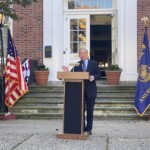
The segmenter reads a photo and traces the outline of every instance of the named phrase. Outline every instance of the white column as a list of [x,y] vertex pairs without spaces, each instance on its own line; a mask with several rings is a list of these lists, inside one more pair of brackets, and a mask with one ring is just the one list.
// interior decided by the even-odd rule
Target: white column
[[118,44],[119,60],[119,64],[123,69],[122,75],[121,76],[121,80],[124,81],[136,81],[137,79],[137,0],[118,0],[117,4],[118,10]]
[[53,41],[52,39],[53,49],[52,53],[53,61],[53,75],[52,77],[53,81],[57,80],[57,71],[60,71],[63,63],[63,46],[62,42],[63,36],[63,1],[61,0],[53,0],[53,17],[51,21],[52,21],[53,25]]
[[51,82],[53,73],[52,71],[53,69],[53,57],[51,58],[45,58],[45,46],[52,46],[52,47],[52,51],[53,51],[53,47],[52,45],[53,43],[53,25],[52,21],[53,7],[52,7],[53,2],[52,0],[48,1],[50,0],[43,0],[43,57],[44,63],[49,69],[50,67],[50,72],[49,79]]

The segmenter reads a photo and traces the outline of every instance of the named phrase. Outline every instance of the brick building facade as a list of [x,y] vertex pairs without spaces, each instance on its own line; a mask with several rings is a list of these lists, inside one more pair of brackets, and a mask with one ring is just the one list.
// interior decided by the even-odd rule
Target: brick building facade
[[38,60],[40,64],[43,60],[43,0],[41,0],[36,3],[34,3],[31,5],[25,8],[19,6],[15,6],[14,8],[21,19],[18,23],[18,21],[14,21],[13,24],[13,35],[16,48],[20,51],[20,56],[22,59],[25,58],[29,58],[33,60]]
[[[150,27],[149,29],[150,25],[150,1],[148,0],[138,0],[137,3],[137,49],[138,53],[141,49],[141,44],[143,40],[143,38],[144,24],[141,20],[141,18],[145,16],[148,17],[149,21],[147,25],[148,26],[149,40],[150,38]],[[139,63],[139,53],[138,54],[138,60],[137,60]]]

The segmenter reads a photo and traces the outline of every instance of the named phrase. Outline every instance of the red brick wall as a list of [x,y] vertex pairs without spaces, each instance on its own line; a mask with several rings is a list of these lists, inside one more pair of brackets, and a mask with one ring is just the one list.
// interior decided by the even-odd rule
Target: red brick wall
[[141,18],[144,16],[148,17],[149,20],[148,25],[148,29],[149,41],[150,39],[150,0],[137,0],[137,42],[138,58],[138,63],[139,61],[139,52],[141,48],[141,46],[143,39],[144,28],[144,24],[145,23],[141,22]]
[[21,17],[21,19],[18,23],[18,21],[13,21],[13,37],[15,44],[16,48],[19,50],[21,59],[25,58],[29,58],[34,60],[38,60],[40,64],[42,61],[43,63],[43,0],[39,0],[37,3],[33,3],[29,6],[24,8],[16,5],[15,4],[14,8],[19,16]]

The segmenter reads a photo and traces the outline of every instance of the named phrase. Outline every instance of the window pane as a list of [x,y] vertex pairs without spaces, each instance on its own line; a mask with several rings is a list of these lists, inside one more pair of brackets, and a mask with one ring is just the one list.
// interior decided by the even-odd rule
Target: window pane
[[76,5],[75,3],[76,7],[74,8],[78,9],[81,9],[82,7],[82,0],[76,0]]
[[75,0],[69,0],[68,3],[68,9],[75,9]]
[[89,9],[90,7],[90,5],[89,0],[83,0],[83,9]]
[[79,30],[86,30],[86,19],[80,19],[79,22]]
[[86,42],[80,42],[79,45],[79,49],[82,48],[86,48]]
[[82,18],[84,19],[70,19],[70,53],[78,53],[79,48],[84,47],[86,47],[86,18]]
[[78,46],[77,43],[71,43],[70,47],[71,49],[71,53],[77,53],[78,52],[77,47]]
[[70,22],[70,30],[77,30],[78,28],[78,26],[77,19],[71,19]]
[[84,31],[80,31],[79,34],[79,41],[87,42],[86,41],[86,32]]
[[92,9],[97,8],[97,0],[91,0],[91,6],[90,4],[91,8]]
[[105,1],[104,3],[104,1],[106,0],[98,0],[98,8],[104,8]]
[[112,8],[112,0],[105,0],[105,8]]
[[78,40],[77,35],[77,31],[71,31],[70,33],[70,37],[71,41],[77,41]]

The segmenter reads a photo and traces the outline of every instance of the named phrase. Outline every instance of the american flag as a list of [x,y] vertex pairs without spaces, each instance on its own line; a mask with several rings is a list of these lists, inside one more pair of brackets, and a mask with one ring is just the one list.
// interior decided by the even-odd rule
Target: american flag
[[11,36],[9,28],[8,30],[8,40],[7,57],[6,64],[5,81],[5,103],[9,108],[13,106],[17,100],[21,97],[26,93],[28,92],[28,87],[26,82],[25,82],[22,70],[22,67],[18,56],[18,52],[15,49],[13,45],[12,39]]

